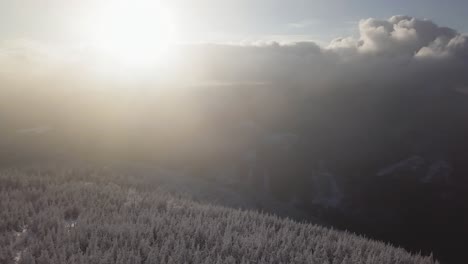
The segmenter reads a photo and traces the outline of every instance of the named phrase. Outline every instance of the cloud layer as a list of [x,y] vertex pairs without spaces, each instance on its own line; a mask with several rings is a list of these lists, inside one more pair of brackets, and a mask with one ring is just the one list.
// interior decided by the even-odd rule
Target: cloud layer
[[468,71],[468,37],[460,34],[452,29],[440,27],[428,20],[423,20],[405,16],[395,16],[386,20],[368,19],[359,21],[359,36],[335,39],[327,47],[321,47],[312,42],[296,43],[288,45],[280,45],[276,43],[241,46],[209,45],[190,47],[192,53],[199,60],[194,60],[199,69],[204,69],[209,78],[234,82],[247,80],[280,84],[307,86],[312,89],[333,86],[346,86],[371,82],[430,85],[436,85],[448,87],[466,86],[467,80],[464,73]]
[[333,50],[348,50],[354,52],[383,54],[396,56],[401,55],[420,57],[433,57],[456,56],[462,54],[467,48],[467,36],[462,36],[452,29],[444,27],[440,27],[428,20],[422,20],[406,16],[394,16],[387,20],[368,19],[359,21],[359,31],[360,35],[359,39],[345,38],[335,40],[327,47]]
[[[322,47],[312,42],[295,43],[284,45],[274,43],[254,43],[237,45],[203,44],[178,46],[178,53],[172,58],[163,58],[172,62],[160,62],[158,68],[146,71],[153,81],[170,78],[192,86],[195,82],[244,83],[248,82],[307,87],[314,89],[372,82],[389,82],[413,84],[442,85],[450,88],[463,87],[468,83],[464,73],[468,71],[468,37],[448,28],[439,26],[429,20],[423,20],[407,16],[393,16],[387,20],[369,19],[361,20],[359,24],[359,35],[355,37],[346,37],[333,40],[328,46]],[[62,77],[70,75],[80,79],[101,72],[115,73],[109,68],[117,68],[112,60],[95,53],[89,49],[69,50],[65,52],[56,47],[47,49],[45,46],[30,42],[4,44],[0,50],[0,74],[5,78],[14,75],[25,76],[34,75],[48,76],[53,79],[55,74]],[[119,71],[117,75],[125,75],[126,67],[117,67]]]
[[[387,109],[405,110],[399,97],[402,91],[417,91],[419,95],[455,90],[465,97],[468,87],[468,37],[448,28],[440,27],[430,21],[404,16],[394,16],[387,20],[367,19],[359,22],[359,36],[336,39],[325,47],[309,42],[281,45],[277,43],[256,43],[237,45],[205,44],[180,45],[176,54],[161,61],[157,67],[148,69],[137,75],[88,49],[68,50],[47,47],[30,42],[4,44],[0,50],[0,122],[14,135],[18,129],[41,126],[51,127],[50,133],[67,133],[62,142],[74,142],[78,134],[88,142],[108,142],[101,148],[111,148],[123,142],[148,138],[154,142],[140,142],[141,146],[135,149],[155,148],[188,153],[187,147],[191,147],[194,154],[210,145],[212,154],[221,149],[241,149],[272,131],[275,126],[287,131],[286,126],[301,127],[305,133],[314,130],[319,141],[333,143],[345,138],[339,131],[346,131],[350,135],[364,135],[362,129],[376,127],[374,113],[378,107],[383,119],[376,125],[385,126]],[[422,104],[406,100],[411,107]],[[122,149],[128,150],[127,145],[122,145]],[[324,144],[324,148],[329,148],[330,144]]]
[[310,200],[310,176],[317,172],[328,177],[324,182],[313,180],[323,192],[322,202],[337,201],[327,196],[349,192],[340,185],[373,177],[381,168],[417,155],[428,161],[447,160],[453,168],[465,167],[468,127],[468,97],[463,93],[453,93],[467,86],[466,38],[452,30],[438,27],[429,21],[403,17],[394,17],[384,21],[370,19],[361,21],[359,36],[333,41],[327,48],[308,42],[285,45],[274,43],[259,43],[240,45],[218,45],[210,44],[188,45],[181,47],[176,67],[164,67],[148,70],[149,74],[134,79],[125,77],[126,71],[103,73],[97,72],[99,59],[91,51],[67,52],[44,48],[34,43],[10,44],[10,48],[2,50],[0,62],[0,161],[13,163],[31,160],[79,159],[108,162],[136,161],[187,170],[188,175],[224,175],[256,182],[271,182],[289,199],[298,195]]

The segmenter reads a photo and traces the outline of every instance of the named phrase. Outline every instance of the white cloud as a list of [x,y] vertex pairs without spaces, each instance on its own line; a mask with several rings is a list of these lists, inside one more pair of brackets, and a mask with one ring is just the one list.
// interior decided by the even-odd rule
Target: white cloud
[[[342,39],[335,40],[329,46],[330,49],[341,48],[339,49],[347,48],[355,50],[361,53],[375,53],[395,55],[404,55],[408,56],[416,54],[422,49],[438,50],[437,54],[447,52],[455,56],[459,49],[467,48],[461,46],[466,37],[459,34],[454,30],[447,28],[438,26],[431,21],[427,20],[422,20],[406,16],[394,16],[387,20],[367,19],[359,21],[359,38],[345,38],[347,45],[342,44]],[[450,42],[459,44],[456,49],[448,45]]]
[[[449,87],[465,87],[468,82],[465,72],[468,72],[468,37],[460,34],[453,29],[437,26],[433,21],[405,16],[394,16],[386,20],[380,20],[372,18],[361,20],[358,25],[358,35],[336,39],[324,47],[310,41],[302,42],[289,41],[282,43],[273,42],[275,36],[263,41],[245,41],[241,45],[209,44],[184,44],[179,47],[178,62],[180,66],[173,66],[170,74],[154,74],[154,79],[167,78],[174,78],[187,82],[192,86],[194,81],[201,83],[213,82],[226,83],[268,83],[274,86],[299,86],[311,89],[357,85],[372,82],[389,82],[407,85],[417,84],[434,85],[445,85]],[[72,71],[75,77],[81,74],[89,74],[90,69],[99,65],[102,70],[106,65],[91,52],[81,51],[74,54],[70,52],[64,55],[74,59],[61,59],[56,53],[44,52],[43,48],[39,49],[24,45],[20,48],[0,49],[0,73],[10,74],[14,71],[20,72],[49,71],[49,76],[58,75],[62,77]],[[311,24],[311,20],[297,25]]]
[[404,16],[393,16],[387,20],[365,19],[359,22],[359,33],[357,37],[346,37],[333,40],[329,45],[323,47],[311,42],[301,42],[282,45],[275,43],[258,46],[226,46],[222,45],[198,47],[193,52],[204,58],[202,67],[210,72],[209,77],[220,80],[227,79],[232,82],[236,80],[271,83],[281,85],[309,87],[311,89],[355,85],[372,82],[399,85],[443,85],[451,88],[466,84],[467,80],[465,72],[468,72],[468,37],[460,34],[452,29],[438,26],[431,21]]

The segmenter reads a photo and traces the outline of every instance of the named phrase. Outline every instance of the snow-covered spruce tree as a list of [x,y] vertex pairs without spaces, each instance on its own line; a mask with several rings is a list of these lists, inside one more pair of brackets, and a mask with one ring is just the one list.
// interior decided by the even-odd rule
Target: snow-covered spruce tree
[[404,250],[348,233],[336,231],[315,225],[297,222],[251,211],[243,211],[194,202],[169,195],[161,191],[155,191],[158,187],[152,179],[125,177],[104,173],[100,174],[87,170],[58,169],[43,171],[36,169],[34,173],[18,170],[0,170],[0,263],[48,264],[52,263],[71,264],[94,263],[98,264],[121,263],[129,264],[174,263],[267,263],[392,264],[437,264],[431,256],[412,255]]

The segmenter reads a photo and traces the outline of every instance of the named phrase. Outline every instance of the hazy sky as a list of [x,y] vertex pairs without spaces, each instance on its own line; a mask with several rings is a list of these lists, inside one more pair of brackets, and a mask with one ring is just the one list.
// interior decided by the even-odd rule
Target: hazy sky
[[[337,37],[346,36],[356,33],[356,24],[360,19],[372,17],[382,19],[399,14],[431,19],[439,25],[453,28],[463,33],[468,32],[468,21],[465,14],[468,9],[468,1],[464,0],[441,1],[437,0],[395,0],[391,1],[373,0],[266,0],[228,0],[224,1],[214,0],[177,0],[173,1],[160,1],[159,7],[170,9],[173,22],[178,28],[177,41],[228,42],[264,40],[288,41],[301,40],[311,40],[324,43]],[[17,39],[28,39],[46,42],[64,42],[79,43],[83,38],[81,26],[89,15],[95,13],[99,7],[102,13],[107,9],[111,10],[115,2],[107,0],[95,1],[88,0],[78,1],[48,0],[0,0],[0,38],[4,40]]]
[[[351,127],[362,127],[351,118],[335,122],[334,115],[309,102],[321,101],[320,94],[329,91],[343,99],[343,113],[346,108],[349,94],[352,109],[368,96],[396,98],[393,93],[413,89],[418,94],[425,88],[431,96],[446,90],[468,95],[468,34],[468,22],[465,17],[468,4],[459,0],[447,2],[428,0],[379,2],[367,0],[354,5],[351,1],[259,0],[201,0],[197,1],[179,0],[164,1],[138,0],[18,0],[0,1],[0,47],[0,110],[13,123],[24,120],[14,128],[20,133],[34,133],[62,127],[71,132],[89,130],[99,141],[112,135],[109,146],[137,130],[145,130],[148,120],[163,120],[150,129],[165,137],[154,137],[170,150],[172,141],[184,146],[196,142],[193,151],[204,148],[204,142],[232,142],[218,136],[218,127],[229,130],[231,120],[244,120],[237,131],[251,130],[255,133],[260,133],[293,116],[325,115],[325,129],[345,131],[333,125],[342,123]],[[265,130],[247,115],[265,118]],[[217,116],[220,110],[234,113]],[[244,108],[244,101],[257,106]],[[316,42],[275,43],[298,41],[311,40]]]
[[[380,78],[393,78],[407,73],[411,81],[416,73],[424,73],[420,77],[442,75],[439,79],[453,87],[467,87],[466,75],[468,48],[468,22],[465,15],[468,5],[466,0],[437,1],[433,0],[395,1],[305,0],[229,0],[86,0],[76,1],[54,0],[0,0],[0,72],[22,76],[27,72],[63,76],[63,71],[77,75],[84,69],[113,76],[144,75],[189,83],[193,80],[204,81],[268,83],[300,82],[305,86],[318,86],[318,80],[337,80],[336,74],[356,77],[356,69],[362,70],[363,76],[368,76],[371,69]],[[279,49],[273,41],[281,43]],[[201,41],[204,45],[192,45]]]

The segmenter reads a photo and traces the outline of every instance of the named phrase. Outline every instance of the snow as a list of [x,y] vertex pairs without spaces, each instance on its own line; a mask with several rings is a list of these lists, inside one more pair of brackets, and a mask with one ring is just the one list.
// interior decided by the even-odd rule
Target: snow
[[[288,203],[284,203],[275,199],[271,194],[270,186],[271,176],[266,168],[256,166],[251,162],[245,171],[239,174],[237,166],[225,165],[221,166],[214,173],[213,177],[196,177],[188,173],[182,169],[170,169],[158,166],[136,163],[129,163],[128,166],[120,170],[133,177],[148,177],[152,180],[157,180],[161,189],[168,193],[176,193],[192,199],[235,208],[254,209],[258,209],[275,212],[280,216],[295,215],[301,217],[306,217],[305,213],[299,209],[291,207]],[[238,181],[238,183],[247,183],[251,188],[245,188],[233,187],[231,181]],[[128,206],[132,204],[134,196],[131,191],[126,200]],[[178,208],[177,204],[168,204],[169,208]],[[231,180],[219,180],[229,178]]]
[[383,177],[384,176],[388,176],[400,171],[404,171],[408,170],[415,171],[421,167],[425,162],[425,161],[422,157],[418,156],[413,156],[401,161],[400,161],[381,170],[377,173],[377,176]]
[[22,253],[22,251],[18,251],[15,256],[14,259],[14,263],[19,263],[21,259]]
[[71,229],[76,227],[77,222],[73,220],[74,221],[66,221],[65,223],[65,227],[67,230],[68,231],[72,230]]
[[141,203],[141,202],[143,199],[141,196],[135,189],[132,188],[128,190],[127,195],[126,201],[124,204],[124,206],[130,207],[134,207]]
[[377,176],[390,176],[400,172],[410,172],[422,182],[425,183],[430,183],[436,181],[441,181],[448,182],[453,169],[450,163],[444,160],[438,160],[430,162],[419,156],[413,156],[401,161],[400,161],[381,170],[377,174]]
[[432,181],[438,180],[442,180],[446,182],[448,181],[453,169],[451,165],[446,161],[442,160],[438,160],[430,165],[426,174],[424,178],[421,179],[422,182],[427,183],[434,182]]
[[[21,238],[23,236],[27,233],[27,226],[24,226],[21,231],[22,232],[15,232],[16,241],[18,242]],[[22,255],[22,254],[24,251],[25,250],[20,250],[16,252],[14,259],[14,263],[19,263],[21,259]]]
[[335,208],[340,205],[344,195],[342,191],[339,187],[336,178],[336,176],[328,171],[322,161],[319,165],[319,169],[312,179],[315,189],[315,196],[312,202],[320,204],[326,207],[330,207]]
[[20,237],[25,234],[26,234],[27,230],[27,226],[25,226],[23,227],[21,232],[15,232],[15,236],[19,238]]
[[322,195],[319,199],[320,203],[325,206],[335,208],[339,206],[343,197],[343,194],[338,186],[335,176],[329,173],[326,174],[325,174],[320,175],[326,179],[327,179],[329,188],[328,194]]

